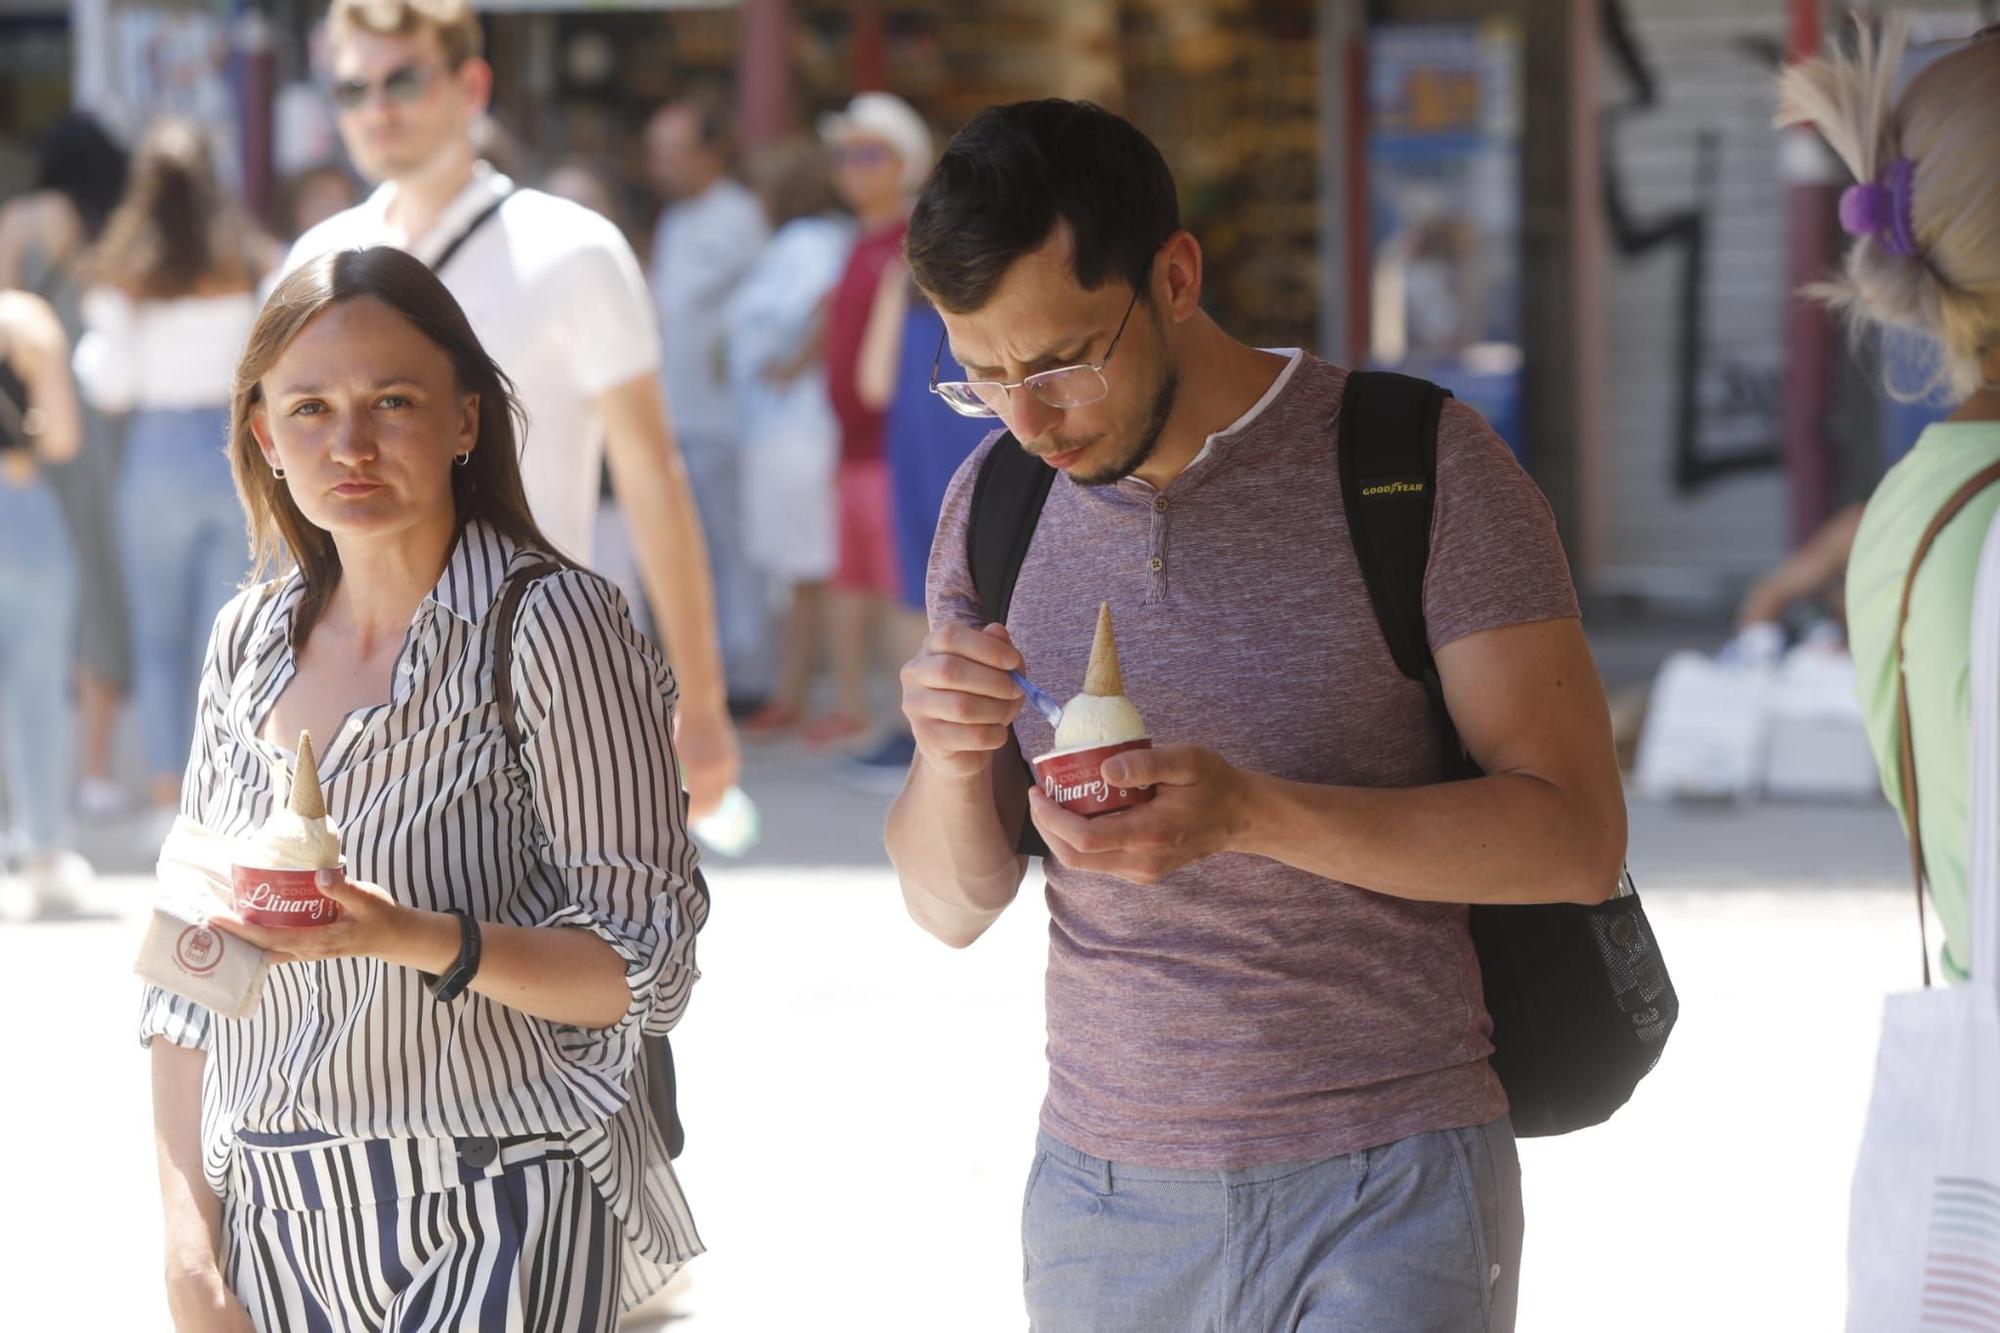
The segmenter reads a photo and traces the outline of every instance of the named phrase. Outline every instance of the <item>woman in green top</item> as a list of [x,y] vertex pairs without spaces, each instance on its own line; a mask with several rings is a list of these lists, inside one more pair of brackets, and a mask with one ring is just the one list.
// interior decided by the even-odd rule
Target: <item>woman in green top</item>
[[[1834,56],[1797,65],[1783,74],[1780,125],[1813,124],[1860,181],[1841,197],[1841,224],[1854,238],[1841,277],[1812,290],[1861,322],[1897,326],[1928,335],[1940,353],[1936,388],[1948,385],[1961,404],[1948,421],[1929,427],[1870,498],[1847,573],[1847,611],[1859,696],[1886,793],[1908,822],[1899,758],[1897,623],[1904,585],[1922,535],[1957,490],[2000,458],[2000,29],[1992,29],[1927,63],[1897,100],[1892,94],[1903,65],[1906,26],[1892,20],[1878,42],[1863,28],[1854,56]],[[1985,488],[1937,536],[1916,579],[1900,655],[1908,686],[1918,790],[1921,843],[1932,897],[1944,927],[1943,968],[1953,980],[1964,980],[1968,963],[1967,878],[1971,600],[1982,541],[2000,506],[2000,483]]]

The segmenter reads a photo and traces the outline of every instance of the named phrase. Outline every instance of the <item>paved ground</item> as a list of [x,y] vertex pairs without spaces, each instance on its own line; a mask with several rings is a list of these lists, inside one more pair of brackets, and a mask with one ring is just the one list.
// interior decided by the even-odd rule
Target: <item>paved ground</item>
[[[765,804],[769,837],[747,860],[714,868],[715,916],[700,945],[705,977],[678,1046],[690,1142],[682,1173],[712,1252],[693,1265],[676,1330],[995,1330],[1021,1327],[1016,1223],[1041,1082],[1040,971],[1046,917],[1034,887],[977,947],[958,953],[931,942],[905,919],[877,837],[885,801],[835,786],[823,761],[770,750],[753,755],[749,785]],[[1632,859],[1685,1001],[1684,1017],[1664,1063],[1623,1113],[1601,1130],[1524,1146],[1529,1227],[1522,1329],[1833,1328],[1839,1319],[1846,1185],[1863,1115],[1882,991],[1914,982],[1914,944],[1896,824],[1883,807],[1635,808]],[[127,972],[146,881],[115,876],[101,882],[88,915],[60,922],[0,926],[0,967],[15,1024],[0,1133],[14,1145],[0,1222],[0,1327],[161,1328],[146,1064],[130,1036],[135,990]],[[104,836],[99,858],[137,868],[132,839]]]

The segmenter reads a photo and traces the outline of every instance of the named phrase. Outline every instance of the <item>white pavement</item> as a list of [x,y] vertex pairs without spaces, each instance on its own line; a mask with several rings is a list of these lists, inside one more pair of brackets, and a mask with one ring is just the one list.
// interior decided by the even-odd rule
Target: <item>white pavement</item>
[[[704,978],[676,1047],[690,1144],[681,1171],[711,1252],[695,1263],[674,1330],[993,1330],[1022,1328],[1016,1223],[1042,1082],[1040,979],[1046,917],[1034,888],[971,950],[951,952],[909,924],[875,838],[883,801],[827,788],[823,770],[765,753],[752,768],[774,835],[750,862],[713,868],[714,914],[699,948]],[[1609,1126],[1524,1147],[1528,1232],[1521,1325],[1524,1330],[1826,1329],[1839,1323],[1847,1181],[1863,1117],[1882,992],[1916,983],[1914,929],[1895,820],[1876,806],[1691,811],[1635,807],[1633,861],[1685,1007],[1664,1063]],[[137,989],[127,973],[146,882],[124,876],[100,882],[93,917],[0,928],[0,966],[13,1027],[0,1133],[14,1145],[0,1208],[0,1328],[143,1330],[165,1327],[157,1285],[159,1245],[145,1060],[131,1036]]]

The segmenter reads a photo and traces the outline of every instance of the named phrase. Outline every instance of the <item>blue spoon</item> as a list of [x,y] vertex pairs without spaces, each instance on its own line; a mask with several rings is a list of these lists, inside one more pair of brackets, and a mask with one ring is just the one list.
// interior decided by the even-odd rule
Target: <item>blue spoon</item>
[[1055,699],[1033,683],[1021,671],[1012,671],[1008,673],[1016,684],[1020,686],[1030,703],[1054,726],[1059,725],[1062,717],[1062,709]]

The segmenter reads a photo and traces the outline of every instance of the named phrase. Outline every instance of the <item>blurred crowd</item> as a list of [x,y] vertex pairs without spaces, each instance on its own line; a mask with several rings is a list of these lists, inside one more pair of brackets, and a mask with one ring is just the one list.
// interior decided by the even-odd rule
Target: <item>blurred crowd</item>
[[[387,193],[365,163],[322,163],[284,183],[278,226],[261,226],[234,196],[201,124],[162,118],[129,147],[80,111],[43,134],[34,189],[0,203],[0,742],[0,873],[18,914],[61,910],[90,878],[79,832],[112,817],[172,822],[194,722],[196,685],[211,620],[251,571],[243,518],[225,449],[234,371],[255,318],[297,238]],[[889,702],[889,673],[922,641],[924,569],[946,483],[992,423],[955,417],[927,387],[958,375],[937,314],[912,285],[900,255],[909,206],[933,159],[933,128],[901,97],[868,91],[806,134],[740,154],[723,90],[698,87],[656,111],[644,128],[644,181],[626,180],[600,162],[565,158],[521,181],[611,218],[638,257],[660,332],[659,384],[707,544],[729,714],[747,741],[790,739],[835,752],[847,781],[893,792],[908,767],[913,743]],[[622,585],[642,623],[664,638],[659,606],[649,607],[636,536],[671,519],[616,499],[609,470],[584,449],[601,502],[589,561]],[[393,73],[376,84],[329,90],[341,116],[410,107],[427,91]],[[648,226],[627,204],[640,196],[658,208]]]

